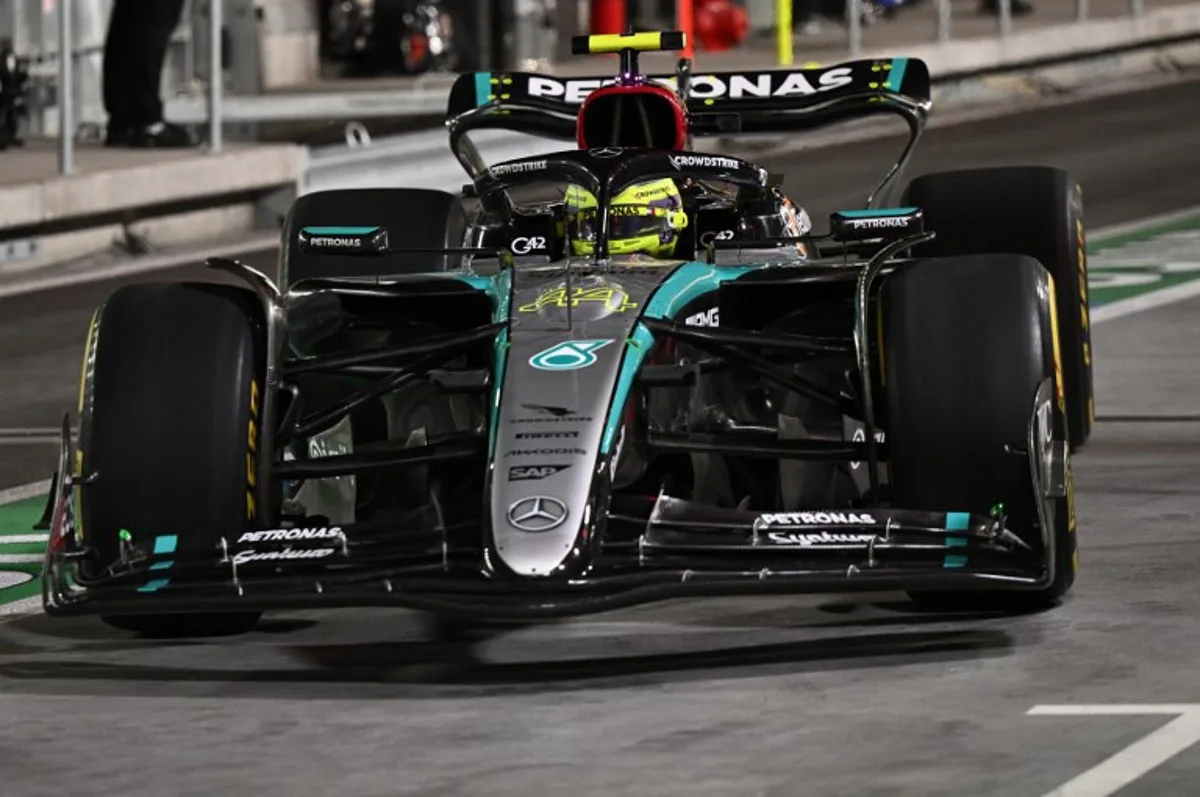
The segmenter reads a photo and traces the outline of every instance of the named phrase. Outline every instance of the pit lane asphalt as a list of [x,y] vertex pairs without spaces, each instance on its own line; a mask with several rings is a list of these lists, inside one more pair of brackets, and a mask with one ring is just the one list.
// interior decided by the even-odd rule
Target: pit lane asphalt
[[[1200,424],[1105,421],[1075,461],[1083,571],[1068,603],[1052,612],[1021,618],[922,617],[897,598],[818,598],[676,602],[502,634],[473,647],[431,639],[417,617],[396,611],[281,613],[244,638],[169,643],[133,641],[90,620],[52,621],[33,615],[0,625],[0,793],[8,797],[60,796],[68,783],[125,795],[550,795],[929,795],[1040,796],[1165,723],[1166,717],[1028,717],[1027,709],[1045,703],[1200,703],[1197,571],[1200,567],[1194,466],[1200,453]],[[1063,163],[1083,181],[1090,224],[1104,225],[1196,204],[1200,194],[1200,109],[1194,84],[930,133],[914,170],[1015,162]],[[1196,416],[1200,377],[1195,361],[1200,299],[1098,324],[1094,331],[1100,415]],[[52,425],[72,402],[81,340],[90,310],[112,283],[0,302],[0,356],[7,378],[0,394],[5,425]],[[816,152],[770,167],[790,170],[790,190],[821,214],[853,200],[872,172],[854,161],[883,152],[883,141]],[[1119,793],[1119,797],[1193,794],[1200,752],[1191,748]],[[25,446],[0,449],[4,485],[48,476],[53,454]],[[154,278],[196,274],[187,269]]]

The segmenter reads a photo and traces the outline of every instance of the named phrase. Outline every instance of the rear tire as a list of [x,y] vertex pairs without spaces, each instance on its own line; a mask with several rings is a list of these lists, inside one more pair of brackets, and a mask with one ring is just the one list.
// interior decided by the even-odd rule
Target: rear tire
[[[93,564],[101,569],[119,558],[119,532],[128,530],[135,545],[171,536],[178,553],[213,552],[219,538],[270,520],[253,499],[252,464],[258,455],[255,419],[264,401],[265,337],[259,300],[250,291],[226,285],[151,283],[123,287],[114,292],[97,313],[82,395],[79,450],[84,473],[97,473],[96,483],[83,487],[79,525],[85,542],[99,557]],[[109,626],[153,636],[206,636],[247,631],[259,620],[261,612],[102,616]],[[160,571],[169,580],[170,568]]]
[[1072,449],[1080,449],[1090,437],[1094,424],[1094,392],[1088,295],[1086,242],[1081,190],[1066,171],[1057,168],[1030,166],[951,171],[924,175],[913,180],[906,192],[904,203],[923,208],[926,228],[936,231],[938,237],[917,249],[917,255],[940,257],[1001,252],[1027,255],[1039,261],[1054,278],[1065,381],[1069,439]]
[[[1037,390],[1046,379],[1055,380],[1053,330],[1046,270],[1031,258],[1017,255],[979,255],[913,262],[899,267],[883,284],[884,389],[893,505],[900,508],[933,511],[961,511],[987,515],[995,504],[1004,503],[1008,528],[1038,552],[1045,551],[1038,520],[1036,488],[1027,455],[1008,453],[1006,444],[1026,449]],[[1056,554],[1052,583],[1039,591],[928,592],[910,594],[917,603],[942,609],[1034,610],[1054,606],[1074,583],[1076,565],[1072,483],[1067,462],[1067,497],[1049,500]],[[1054,411],[1062,440],[1062,408]]]
[[281,263],[278,283],[285,291],[287,286],[306,279],[356,277],[445,271],[458,269],[462,255],[430,253],[370,256],[301,252],[298,241],[303,227],[376,226],[386,228],[391,248],[433,249],[463,246],[467,227],[467,214],[459,198],[447,192],[433,189],[373,188],[322,191],[301,196],[293,204],[284,223],[284,257]]

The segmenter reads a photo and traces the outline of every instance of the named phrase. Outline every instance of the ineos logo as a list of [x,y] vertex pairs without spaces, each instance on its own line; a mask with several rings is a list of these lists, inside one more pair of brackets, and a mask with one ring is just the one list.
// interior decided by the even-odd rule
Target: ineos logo
[[511,248],[514,254],[525,254],[535,251],[541,251],[547,249],[547,242],[545,238],[540,236],[533,236],[529,237],[519,237],[512,240]]
[[715,241],[725,241],[734,239],[735,235],[734,230],[723,230],[719,231],[708,231],[702,234],[699,238],[699,242],[702,246],[706,246]]
[[568,516],[567,506],[557,499],[545,496],[535,496],[519,500],[511,505],[507,513],[508,520],[515,528],[532,533],[549,531],[561,525]]

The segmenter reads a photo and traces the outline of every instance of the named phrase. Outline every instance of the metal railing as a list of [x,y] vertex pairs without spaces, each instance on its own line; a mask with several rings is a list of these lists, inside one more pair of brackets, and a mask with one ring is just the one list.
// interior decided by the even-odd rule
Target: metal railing
[[[270,94],[240,92],[226,96],[223,68],[225,0],[208,0],[204,37],[189,29],[184,39],[192,45],[206,43],[204,63],[205,92],[202,97],[196,94],[168,101],[168,118],[181,124],[206,125],[208,133],[207,151],[217,153],[224,149],[224,127],[228,124],[290,120],[352,120],[437,114],[444,108],[453,76],[435,75],[420,76],[404,88]],[[79,121],[76,105],[77,77],[74,20],[76,0],[57,0],[57,50],[57,82],[59,173],[66,175],[75,171],[75,130]],[[769,5],[778,48],[773,57],[765,51],[763,61],[787,65],[795,62],[795,35],[793,31],[792,0],[748,0],[751,10]],[[870,0],[846,0],[844,55],[859,57],[864,49],[863,11]],[[952,0],[934,0],[935,20],[928,44],[946,44],[952,41]],[[1075,3],[1074,15],[1063,22],[1078,24],[1092,19],[1092,8],[1101,1],[1110,6],[1112,0],[1036,0],[1040,13],[1053,4],[1062,12],[1066,3]],[[993,35],[1003,39],[1014,35],[1012,0],[1000,0]],[[527,32],[517,38],[539,56],[554,49]],[[1136,17],[1145,13],[1145,0],[1121,0],[1127,4],[1123,17]],[[515,53],[514,64],[529,68],[545,58],[527,59],[528,53]],[[513,0],[514,8],[536,9],[539,0]],[[196,15],[186,16],[185,27],[197,24]],[[914,46],[923,42],[907,42],[893,46]],[[53,7],[53,0],[48,0],[42,7]],[[578,19],[579,27],[586,27],[586,20]],[[918,12],[904,9],[901,14]]]

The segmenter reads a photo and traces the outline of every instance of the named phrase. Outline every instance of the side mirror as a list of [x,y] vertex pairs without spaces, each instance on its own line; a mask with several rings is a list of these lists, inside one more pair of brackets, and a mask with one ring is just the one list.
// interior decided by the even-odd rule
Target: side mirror
[[831,237],[838,242],[851,242],[882,239],[895,240],[924,233],[923,211],[916,207],[874,209],[837,211],[831,215]]
[[387,230],[381,227],[305,227],[300,230],[298,240],[301,251],[312,254],[362,255],[368,256],[386,254],[389,250]]

